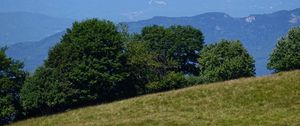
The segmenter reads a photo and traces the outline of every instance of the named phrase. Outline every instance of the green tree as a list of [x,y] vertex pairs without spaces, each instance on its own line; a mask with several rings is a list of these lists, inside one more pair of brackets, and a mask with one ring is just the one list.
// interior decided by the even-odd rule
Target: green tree
[[21,87],[23,84],[27,73],[22,70],[24,64],[20,62],[7,57],[5,53],[6,48],[0,48],[0,125],[4,125],[3,124],[13,120],[14,119],[19,117],[21,113],[21,109],[19,101],[19,94]]
[[202,32],[190,26],[179,26],[175,25],[168,28],[165,28],[161,26],[154,25],[154,26],[145,27],[142,30],[141,36],[142,40],[146,42],[148,47],[149,51],[158,53],[157,59],[164,65],[164,75],[167,71],[171,71],[182,72],[188,74],[197,74],[198,70],[195,64],[197,61],[198,56],[198,52],[202,49],[204,42],[203,43],[204,38]]
[[145,85],[148,83],[159,80],[160,77],[159,74],[161,63],[156,60],[156,52],[151,52],[147,50],[146,43],[144,42],[130,42],[129,44],[128,42],[126,53],[128,58],[127,63],[127,65],[128,71],[130,75],[128,79],[129,79],[129,83],[134,83],[134,86],[136,90],[136,94],[144,94],[145,92]]
[[247,77],[254,76],[255,74],[255,67],[254,62],[255,62],[248,52],[247,51],[242,45],[240,41],[234,41],[222,40],[221,42],[214,44],[209,45],[203,49],[198,60],[199,62],[201,74],[200,74],[202,79],[200,80],[206,80],[206,82],[221,81],[239,78],[242,77]]
[[177,26],[175,25],[168,28],[165,28],[161,26],[153,25],[155,26],[151,26],[143,28],[141,34],[131,36],[127,45],[128,66],[131,80],[134,80],[136,83],[135,87],[139,87],[140,92],[148,93],[153,92],[163,91],[180,88],[186,86],[186,80],[183,74],[197,74],[198,70],[195,65],[197,61],[198,56],[198,52],[202,49],[203,43],[203,37],[200,31],[189,26]]
[[273,70],[275,70],[275,72],[286,71],[298,69],[300,69],[300,27],[297,27],[290,29],[287,36],[280,39],[277,44],[275,48],[271,54],[269,58],[268,69]]
[[[82,22],[74,22],[72,29],[67,29],[67,33],[63,37],[60,43],[58,44],[50,50],[48,58],[45,62],[44,68],[41,68],[42,70],[36,72],[27,82],[22,90],[22,104],[27,111],[31,111],[38,108],[42,110],[45,108],[50,111],[60,109],[65,107],[68,108],[74,106],[100,102],[116,99],[116,97],[123,95],[116,93],[114,89],[124,82],[128,75],[124,69],[124,66],[126,62],[126,58],[124,54],[124,44],[122,41],[122,36],[120,32],[118,32],[116,25],[109,21],[94,19],[90,19]],[[41,96],[45,96],[43,100],[36,100]],[[44,86],[49,86],[43,90]],[[48,74],[50,76],[44,76]]]

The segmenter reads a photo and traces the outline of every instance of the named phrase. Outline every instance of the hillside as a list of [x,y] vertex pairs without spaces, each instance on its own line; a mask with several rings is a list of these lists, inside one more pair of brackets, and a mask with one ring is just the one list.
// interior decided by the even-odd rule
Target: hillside
[[139,97],[107,104],[83,108],[45,117],[35,118],[11,124],[17,126],[41,126],[60,125],[66,126],[99,125],[107,126],[110,125],[129,125],[133,126],[150,125],[199,125],[260,125],[300,125],[300,71],[294,71],[292,72],[287,72],[265,77],[241,79],[205,85],[196,86],[180,90],[143,96]]
[[67,27],[71,26],[71,25],[73,21],[69,19],[59,18],[52,17],[41,14],[24,12],[0,12],[0,46],[9,45],[11,45],[20,42],[38,41],[46,37],[54,34],[58,32],[64,31]]

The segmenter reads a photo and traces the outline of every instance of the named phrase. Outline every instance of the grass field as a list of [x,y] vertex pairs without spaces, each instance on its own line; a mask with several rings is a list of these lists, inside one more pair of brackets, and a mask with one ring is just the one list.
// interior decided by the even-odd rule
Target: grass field
[[59,114],[48,116],[30,119],[11,124],[17,126],[92,126],[96,125],[103,126],[155,126],[182,126],[223,125],[233,126],[234,125],[248,126],[246,125],[264,125],[262,126],[275,125],[300,126],[300,71],[289,72],[281,73],[266,77],[252,78],[248,78],[223,82],[197,86],[168,92],[149,95],[139,97],[107,104],[89,107],[73,110]]

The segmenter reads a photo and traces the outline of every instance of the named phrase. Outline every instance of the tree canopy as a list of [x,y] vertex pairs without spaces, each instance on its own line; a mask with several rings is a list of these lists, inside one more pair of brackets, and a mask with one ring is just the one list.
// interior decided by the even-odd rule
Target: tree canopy
[[269,58],[268,69],[273,70],[275,70],[275,72],[286,71],[298,69],[300,69],[300,27],[296,27],[289,30],[288,35],[280,39],[277,44],[270,56]]
[[203,35],[201,31],[190,26],[182,26],[174,25],[168,28],[161,26],[153,25],[155,26],[149,26],[142,29],[141,37],[147,44],[149,51],[156,52],[158,53],[157,59],[161,62],[166,66],[165,71],[171,71],[182,72],[186,74],[198,74],[195,63],[197,62],[198,54],[203,47],[204,39]]
[[[22,91],[22,102],[24,107],[29,111],[48,108],[48,110],[52,110],[52,108],[62,108],[84,104],[88,104],[90,102],[102,102],[107,100],[111,100],[115,97],[114,90],[128,75],[125,73],[123,68],[126,62],[121,34],[117,30],[116,25],[109,21],[94,19],[90,19],[82,22],[75,22],[71,28],[67,30],[60,43],[58,44],[50,50],[48,58],[45,62],[44,68],[42,67],[30,78],[26,82]],[[44,95],[43,100],[37,100]]]
[[26,72],[22,70],[24,64],[20,62],[12,59],[6,56],[5,52],[6,48],[0,48],[0,125],[4,125],[2,124],[9,122],[7,121],[11,121],[19,116],[20,116],[21,110],[22,110],[20,106],[19,100],[19,96],[20,90],[24,82],[26,76]]
[[137,94],[141,94],[145,93],[146,89],[145,85],[148,83],[155,81],[158,81],[160,77],[159,75],[159,71],[162,64],[156,60],[157,53],[155,52],[151,52],[147,50],[146,43],[138,41],[137,42],[133,41],[129,43],[128,43],[126,51],[127,59],[127,70],[130,76],[129,77],[129,83],[135,82],[134,83],[136,84],[134,84],[136,88]]
[[254,60],[247,51],[242,45],[240,41],[234,41],[222,40],[220,42],[206,46],[203,50],[200,55],[200,58],[198,59],[201,73],[199,75],[208,81],[220,81],[239,78],[242,77],[247,77],[254,76],[255,74],[255,69]]

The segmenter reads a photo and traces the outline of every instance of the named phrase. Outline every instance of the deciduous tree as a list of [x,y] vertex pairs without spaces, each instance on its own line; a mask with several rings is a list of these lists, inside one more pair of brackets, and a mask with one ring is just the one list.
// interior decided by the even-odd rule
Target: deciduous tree
[[277,44],[275,48],[269,58],[268,69],[273,70],[276,72],[293,70],[298,69],[300,69],[300,27],[298,27],[290,29],[287,36],[280,39]]
[[[95,103],[117,99],[117,94],[114,89],[123,82],[128,75],[124,68],[126,61],[124,45],[121,34],[118,30],[116,25],[109,21],[94,19],[90,19],[82,22],[75,22],[72,28],[68,29],[60,42],[50,50],[48,58],[45,62],[44,67],[35,73],[27,82],[22,90],[22,102],[27,111],[38,110],[42,110],[49,111],[77,106],[80,105],[85,105],[91,103]],[[43,97],[43,99],[39,101],[39,97]]]
[[255,74],[255,69],[254,60],[247,51],[242,45],[240,41],[234,41],[222,40],[221,42],[209,45],[203,49],[203,50],[200,55],[200,58],[198,59],[200,67],[200,72],[201,70],[200,76],[204,79],[209,82],[217,81],[221,81],[239,78],[242,77],[247,77],[254,76]]

